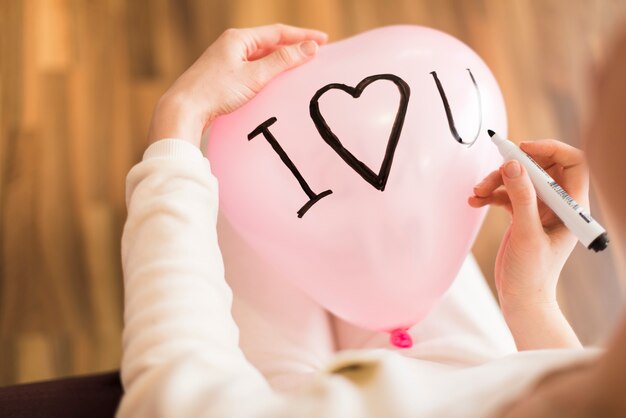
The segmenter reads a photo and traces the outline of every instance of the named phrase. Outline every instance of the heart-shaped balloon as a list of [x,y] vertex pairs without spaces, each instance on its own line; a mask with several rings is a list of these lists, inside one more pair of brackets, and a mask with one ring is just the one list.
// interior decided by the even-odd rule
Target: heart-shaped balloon
[[442,32],[418,26],[393,26],[373,30],[348,39],[321,47],[315,60],[280,75],[244,107],[215,121],[209,136],[207,154],[219,183],[220,209],[240,235],[261,254],[314,299],[336,315],[352,323],[373,330],[391,332],[393,342],[399,346],[411,345],[404,331],[425,317],[451,284],[474,241],[487,209],[472,209],[467,202],[474,184],[500,163],[500,156],[486,134],[487,128],[506,134],[506,112],[499,87],[485,63],[465,44]]

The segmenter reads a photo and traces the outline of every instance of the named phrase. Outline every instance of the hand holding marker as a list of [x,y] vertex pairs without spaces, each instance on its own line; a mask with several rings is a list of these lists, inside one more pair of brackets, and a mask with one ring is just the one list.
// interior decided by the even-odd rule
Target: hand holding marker
[[588,212],[582,207],[564,190],[558,185],[554,179],[539,166],[534,160],[511,141],[500,137],[493,130],[488,130],[491,139],[505,160],[514,159],[525,167],[540,199],[562,220],[565,225],[579,240],[586,247],[597,252],[603,250],[607,247],[609,240],[605,229],[590,216]]

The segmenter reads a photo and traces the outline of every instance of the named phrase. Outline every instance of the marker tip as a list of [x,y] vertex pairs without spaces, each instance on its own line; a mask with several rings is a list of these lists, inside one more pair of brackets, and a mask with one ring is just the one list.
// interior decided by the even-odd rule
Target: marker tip
[[488,133],[490,137],[493,137],[495,134],[496,133],[492,130],[487,130]]

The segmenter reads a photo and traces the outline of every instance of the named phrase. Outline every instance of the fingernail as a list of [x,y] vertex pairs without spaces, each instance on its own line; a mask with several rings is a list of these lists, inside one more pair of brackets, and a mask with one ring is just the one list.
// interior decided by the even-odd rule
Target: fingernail
[[318,33],[319,34],[326,38],[328,38],[328,34],[325,32],[321,31],[317,31]]
[[300,44],[299,47],[302,53],[306,56],[311,56],[315,55],[316,52],[318,47],[317,43],[313,41],[305,41]]
[[504,170],[507,177],[510,178],[514,178],[518,177],[521,173],[521,171],[519,163],[515,160],[511,160],[505,164]]

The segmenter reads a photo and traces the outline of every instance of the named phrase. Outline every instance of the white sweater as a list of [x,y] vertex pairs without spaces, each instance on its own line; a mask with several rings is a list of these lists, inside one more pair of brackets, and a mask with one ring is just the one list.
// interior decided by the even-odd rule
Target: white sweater
[[196,147],[182,140],[166,139],[151,145],[141,162],[130,171],[127,181],[128,216],[122,242],[125,295],[122,376],[125,393],[117,413],[119,417],[401,417],[491,417],[549,370],[595,357],[598,353],[588,350],[545,350],[513,354],[474,366],[451,365],[429,359],[409,357],[400,351],[383,348],[341,350],[296,390],[286,394],[274,390],[266,378],[248,359],[240,347],[238,326],[232,315],[233,294],[224,277],[224,265],[217,237],[218,195],[217,179],[212,175],[209,162]]

